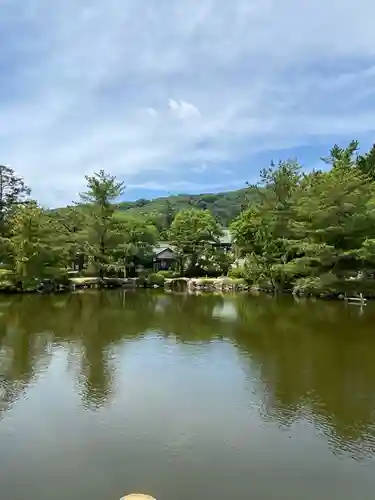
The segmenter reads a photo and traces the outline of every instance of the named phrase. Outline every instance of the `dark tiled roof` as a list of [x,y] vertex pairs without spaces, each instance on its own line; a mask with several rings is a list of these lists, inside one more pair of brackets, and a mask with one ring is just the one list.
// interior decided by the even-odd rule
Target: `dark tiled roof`
[[[175,248],[172,244],[167,241],[161,241],[156,244],[153,248],[153,252],[154,254],[158,254],[168,249],[175,253]],[[219,237],[219,242],[224,245],[230,245],[232,242],[232,236],[228,228],[227,228],[222,229],[222,236]]]
[[157,255],[165,251],[165,250],[169,250],[173,252],[174,252],[174,247],[167,242],[158,242],[153,248],[153,252],[156,256]]

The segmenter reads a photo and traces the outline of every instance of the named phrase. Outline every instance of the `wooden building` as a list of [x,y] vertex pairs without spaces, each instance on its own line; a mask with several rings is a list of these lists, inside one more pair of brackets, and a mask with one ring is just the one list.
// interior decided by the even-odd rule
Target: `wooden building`
[[177,255],[172,245],[167,242],[163,243],[160,243],[153,248],[153,268],[155,272],[167,270],[173,270],[177,267],[178,261]]

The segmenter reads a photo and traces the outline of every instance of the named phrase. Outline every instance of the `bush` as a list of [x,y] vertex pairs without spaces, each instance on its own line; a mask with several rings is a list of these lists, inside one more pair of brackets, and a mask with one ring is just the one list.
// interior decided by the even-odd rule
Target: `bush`
[[155,285],[160,286],[164,286],[164,282],[165,280],[164,276],[159,274],[160,273],[151,273],[147,278],[147,284],[152,286]]
[[152,268],[148,269],[143,269],[136,273],[138,278],[142,278],[146,279],[149,275],[153,274],[153,269]]
[[212,277],[226,276],[228,272],[233,261],[233,256],[220,250],[209,249],[204,252],[198,259],[198,268],[201,268],[195,274],[196,276],[200,276],[204,275]]
[[337,283],[337,279],[335,275],[331,274],[326,274],[321,276],[311,277],[306,277],[296,280],[294,288],[293,293],[297,295],[311,295],[318,296],[324,294],[335,294],[340,291],[336,289]]
[[232,267],[229,271],[228,276],[233,279],[243,279],[245,276],[245,271],[244,267],[240,266],[241,267]]

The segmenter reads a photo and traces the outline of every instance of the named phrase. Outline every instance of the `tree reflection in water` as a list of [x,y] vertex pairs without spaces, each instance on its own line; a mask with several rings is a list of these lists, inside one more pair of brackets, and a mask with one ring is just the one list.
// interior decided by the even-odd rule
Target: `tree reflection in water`
[[19,296],[1,299],[0,304],[0,416],[12,406],[48,367],[56,350],[62,349],[67,352],[68,370],[74,371],[78,392],[86,409],[95,410],[110,404],[116,390],[116,347],[150,334],[156,335],[161,339],[171,337],[182,343],[208,343],[225,339],[236,347],[248,376],[257,382],[262,418],[287,428],[302,419],[312,423],[318,431],[326,434],[334,452],[349,452],[356,458],[375,451],[374,411],[375,407],[375,337],[373,333],[375,310],[370,303],[361,317],[355,307],[347,308],[341,303],[311,302],[294,303],[291,299],[263,297],[208,295],[201,296],[147,292],[116,291],[100,293],[91,292],[57,296]]
[[263,300],[251,300],[247,297],[240,297],[237,302],[239,319],[235,335],[239,348],[259,369],[260,390],[263,400],[262,412],[265,419],[277,421],[282,426],[289,426],[302,417],[312,422],[319,430],[328,436],[335,452],[349,451],[357,458],[375,451],[375,339],[373,331],[375,312],[371,305],[360,318],[355,307],[346,308],[343,304],[309,301],[296,305],[285,299]]

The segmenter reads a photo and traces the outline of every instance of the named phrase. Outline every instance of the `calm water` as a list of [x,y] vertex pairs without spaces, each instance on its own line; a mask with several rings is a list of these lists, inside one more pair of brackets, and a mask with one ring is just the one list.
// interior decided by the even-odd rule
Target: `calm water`
[[359,307],[320,302],[296,303],[291,299],[254,298],[246,296],[191,296],[118,291],[54,297],[30,296],[0,299],[0,499],[6,500],[117,500],[125,493],[140,491],[153,494],[159,500],[246,500],[375,499],[375,305],[368,305],[362,315]]

